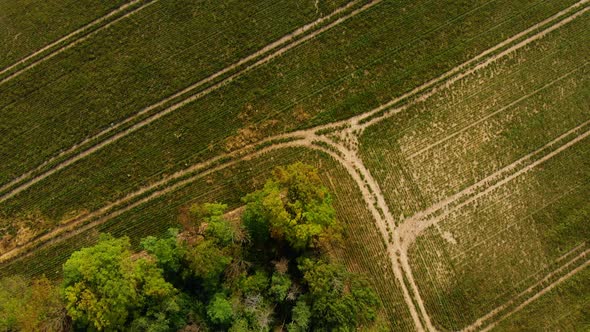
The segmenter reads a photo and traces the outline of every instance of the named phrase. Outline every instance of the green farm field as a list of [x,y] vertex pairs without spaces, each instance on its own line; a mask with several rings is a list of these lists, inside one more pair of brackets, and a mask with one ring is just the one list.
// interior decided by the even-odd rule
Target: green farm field
[[114,11],[114,16],[132,9],[137,1],[129,2],[123,0],[111,1],[103,1],[95,0],[91,1],[53,0],[47,1],[31,0],[23,1],[7,1],[0,3],[0,21],[2,25],[0,32],[0,39],[1,51],[0,66],[2,70],[2,75],[9,72],[4,70],[22,59],[48,46],[54,47],[59,46],[62,38],[81,29],[91,29],[95,26],[99,27],[100,23],[94,26],[93,22]]
[[72,252],[97,242],[99,233],[130,236],[134,247],[146,235],[161,235],[179,223],[179,216],[192,203],[225,202],[234,210],[244,205],[239,198],[261,186],[274,167],[301,161],[317,167],[323,182],[333,194],[337,217],[344,226],[344,240],[330,254],[352,271],[367,277],[382,302],[378,318],[392,331],[457,331],[583,330],[588,327],[588,273],[590,229],[590,1],[582,0],[391,1],[387,0],[221,1],[109,1],[47,2],[11,0],[0,5],[0,225],[0,276],[18,275],[56,277]]

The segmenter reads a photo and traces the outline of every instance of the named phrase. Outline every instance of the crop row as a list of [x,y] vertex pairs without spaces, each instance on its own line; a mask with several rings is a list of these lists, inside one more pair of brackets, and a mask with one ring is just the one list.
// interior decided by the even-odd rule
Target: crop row
[[590,268],[587,267],[560,284],[537,300],[497,325],[492,331],[520,331],[525,330],[536,331],[540,330],[561,331],[582,331],[590,325],[590,317],[587,310],[590,303],[588,296],[590,293]]
[[[590,118],[586,105],[588,100],[587,47],[580,41],[587,38],[587,20],[580,19],[570,23],[531,45],[459,81],[428,99],[367,130],[361,144],[363,159],[377,178],[395,217],[400,215],[400,221],[466,188]],[[583,215],[587,208],[579,198],[587,196],[589,175],[578,169],[588,161],[588,155],[583,153],[587,138],[557,156],[537,168],[545,170],[556,163],[561,166],[553,172],[554,178],[540,178],[531,175],[521,176],[444,217],[421,238],[409,254],[422,296],[436,324],[446,329],[460,329],[501,303],[527,284],[526,278],[556,257],[555,247],[563,251],[579,243],[586,236],[577,213]],[[532,222],[530,217],[517,217],[531,212],[539,204],[548,204],[548,200],[564,204],[557,219],[546,220],[544,228]],[[534,213],[556,215],[549,207]],[[577,131],[576,135],[584,134],[588,126]],[[524,178],[531,182],[528,186],[523,185]],[[567,178],[555,176],[562,173],[568,174]]]
[[587,36],[587,20],[581,19],[559,29],[543,39],[468,76],[422,102],[417,103],[405,111],[366,130],[361,138],[363,159],[383,186],[385,194],[396,216],[402,214],[409,216],[480,180],[495,170],[544,144],[549,137],[555,137],[588,119],[590,115],[586,107],[588,76],[588,48],[579,42]]
[[0,71],[27,56],[36,50],[40,49],[80,27],[85,25],[96,19],[105,15],[124,4],[125,0],[108,1],[92,0],[77,1],[73,0],[32,0],[25,3],[14,1],[4,1],[0,3],[0,21],[2,21],[2,28],[0,32]]
[[234,1],[230,4],[213,1],[196,4],[189,1],[159,2],[93,36],[86,41],[4,84],[0,97],[2,130],[7,134],[2,137],[2,152],[11,159],[2,165],[1,179],[8,180],[41,163],[57,153],[81,141],[86,137],[106,129],[131,115],[224,68],[323,14],[316,12],[312,0],[301,3],[259,0],[256,4]]
[[[589,235],[585,225],[585,219],[590,207],[582,197],[590,196],[590,173],[579,166],[586,164],[590,157],[590,142],[586,139],[525,174],[496,189],[445,217],[437,226],[418,239],[410,253],[421,292],[432,313],[438,318],[440,324],[451,329],[461,328],[509,299],[530,284],[530,279],[565,252],[587,240]],[[539,219],[538,215],[552,215],[561,212],[558,219]]]
[[[401,68],[386,68],[397,61],[416,61],[415,66],[429,66],[430,58],[416,58],[416,33],[410,29],[403,39],[390,33],[391,24],[405,24],[409,18],[420,19],[427,8],[418,6],[414,15],[404,16],[395,15],[400,9],[385,2],[379,11],[370,11],[300,47],[297,51],[249,74],[224,89],[182,109],[159,122],[157,126],[150,126],[83,160],[32,189],[2,207],[5,216],[15,216],[29,209],[40,211],[49,218],[58,220],[70,210],[94,209],[164,174],[214,155],[226,147],[227,137],[239,129],[248,128],[257,135],[253,138],[236,135],[237,139],[255,139],[269,132],[286,129],[284,122],[294,126],[314,122],[295,120],[289,117],[318,110],[313,104],[319,100],[294,99],[302,113],[284,110],[280,117],[265,123],[270,112],[281,111],[280,105],[261,107],[268,102],[293,104],[293,94],[312,85],[303,82],[333,83],[327,79],[342,75],[342,69],[355,74],[361,66],[342,68],[341,54],[370,50],[371,57],[354,56],[355,61],[367,61],[366,69],[395,77]],[[425,31],[421,20],[410,26],[423,32],[420,41],[424,54],[436,55],[437,48],[444,48],[439,55],[451,56],[449,52],[459,52],[447,60],[453,63],[498,39],[497,29],[505,27],[505,34],[523,26],[519,17],[509,17],[500,24],[475,24],[492,13],[508,16],[513,7],[502,9],[505,4],[493,1],[485,4],[476,4],[453,17],[473,26],[474,32],[490,38],[471,39],[469,48],[464,47],[465,40],[460,38],[460,31],[448,24],[449,12],[431,12],[429,24],[439,24]],[[361,86],[368,88],[379,85],[381,100],[388,98],[399,89],[383,85],[389,81],[384,77],[374,77],[368,82],[365,77],[353,91],[358,91]],[[527,13],[528,20],[544,17],[564,4],[552,4],[539,3],[521,10]],[[312,54],[324,56],[325,51],[325,71],[315,68]],[[367,22],[386,22],[389,16],[392,23],[382,25],[367,25]],[[347,81],[337,80],[339,88],[349,89]],[[277,93],[273,85],[279,83],[286,94]],[[380,47],[389,42],[407,47]],[[264,94],[255,91],[263,83],[267,88]],[[338,96],[325,106],[341,104]],[[452,44],[447,44],[449,34],[456,34]],[[432,75],[438,70],[432,69],[426,75]],[[268,78],[263,72],[274,73]],[[384,59],[379,64],[375,58]],[[53,199],[48,202],[49,192]],[[361,98],[366,101],[373,98]]]

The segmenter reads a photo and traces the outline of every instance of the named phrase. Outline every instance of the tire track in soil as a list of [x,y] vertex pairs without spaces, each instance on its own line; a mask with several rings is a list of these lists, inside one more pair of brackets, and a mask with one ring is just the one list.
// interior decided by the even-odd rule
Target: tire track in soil
[[[523,297],[556,276],[560,274],[570,266],[581,258],[588,256],[590,249],[587,249],[548,274],[540,280],[538,281],[503,304],[499,306],[477,320],[472,324],[462,330],[464,332],[470,332],[475,331],[483,326],[485,322],[491,319]],[[590,262],[590,261],[586,261],[576,268],[552,283],[550,284],[539,292],[534,294],[518,306],[515,309],[504,315],[498,320],[485,327],[482,331],[486,331],[492,328],[503,319],[522,308],[526,302],[535,296],[539,296],[547,292],[549,287],[555,287],[551,286],[560,283],[563,278],[568,276],[572,271],[579,271],[578,269],[582,268]],[[580,249],[580,246],[573,249]],[[560,261],[562,259],[557,259],[556,262]],[[584,242],[581,246],[585,246]]]
[[437,146],[459,135],[485,121],[511,108],[549,88],[587,66],[590,62],[585,62],[585,63],[544,85],[498,109],[470,123],[470,124],[455,131],[449,135],[413,153],[406,158],[412,159]]
[[[393,273],[402,291],[402,295],[414,322],[417,331],[425,331],[425,330],[435,331],[426,312],[422,302],[416,298],[419,308],[426,325],[426,329],[415,306],[411,295],[404,281],[404,272],[397,257],[401,254],[396,232],[390,233],[390,230],[395,226],[387,205],[381,192],[380,188],[360,159],[356,154],[356,152],[323,136],[315,136],[314,140],[327,144],[338,151],[338,153],[317,145],[315,148],[329,155],[343,166],[356,183],[363,196],[367,207],[372,214],[377,227],[386,243],[387,254],[391,262]],[[392,241],[389,241],[390,234],[394,237]],[[417,296],[414,290],[414,296]]]
[[543,295],[550,291],[561,283],[565,281],[590,265],[590,259],[580,266],[571,271],[554,282],[531,297],[526,300],[513,310],[501,317],[496,321],[480,331],[486,332],[493,328],[500,322],[523,308]]
[[537,166],[547,161],[579,142],[590,136],[590,130],[585,131],[546,154],[538,159],[532,160],[537,156],[542,154],[551,148],[557,145],[565,139],[590,124],[590,119],[583,123],[569,130],[546,144],[498,170],[485,178],[453,195],[452,195],[422,211],[415,214],[405,220],[398,229],[404,240],[403,242],[404,250],[407,251],[409,247],[423,231],[439,222],[447,216],[461,208],[473,202],[479,198],[520,176],[532,170]]
[[[51,51],[47,55],[43,56],[11,74],[0,80],[0,85],[5,83],[27,71],[65,51],[83,42],[99,32],[132,15],[159,1],[160,0],[152,0],[144,4],[109,22],[107,21],[120,14],[132,7],[144,1],[145,0],[135,0],[121,6],[117,9],[102,17],[97,19],[86,25],[51,43],[29,55],[15,63],[5,68],[0,71],[0,76],[22,65],[47,51]],[[51,49],[63,43],[68,43],[65,45],[52,51]],[[83,35],[77,39],[74,38],[79,35]],[[85,34],[87,30],[93,30]],[[69,39],[75,39],[70,42]],[[102,23],[107,22],[106,25]]]
[[[330,14],[304,26],[285,36],[243,59],[155,104],[143,109],[132,116],[88,138],[51,158],[36,168],[22,175],[1,187],[0,191],[10,190],[0,196],[0,203],[5,201],[49,176],[63,169],[126,136],[190,103],[195,101],[212,92],[226,85],[246,73],[282,55],[291,49],[323,33],[378,4],[383,0],[373,0],[345,15],[339,17],[332,22],[306,35],[306,33],[360,3],[359,0],[355,0],[336,10]],[[216,83],[190,96],[183,97],[183,95],[193,92],[198,88],[213,82],[218,78],[262,56],[262,58]],[[40,172],[47,165],[63,157],[69,158],[53,166],[39,175],[33,176],[36,172]],[[179,98],[187,98],[151,115],[147,114],[156,109],[161,107]],[[111,136],[77,153],[79,149],[100,139],[113,132]],[[126,125],[130,126],[115,133],[115,131]],[[273,54],[265,54],[274,50]],[[281,47],[276,48],[286,43],[290,43]],[[133,124],[136,119],[140,121]]]
[[[425,100],[441,90],[449,87],[457,81],[485,67],[503,57],[533,42],[542,38],[551,32],[569,23],[590,10],[590,7],[586,7],[576,12],[580,7],[590,3],[590,0],[581,0],[575,4],[511,37],[454,68],[442,75],[417,87],[412,90],[369,112],[361,114],[349,119],[358,130],[362,131],[367,128],[406,109],[411,105]],[[481,61],[487,56],[496,52],[516,41],[571,12],[575,12],[574,14],[523,40],[501,52],[491,56],[484,61]],[[389,109],[402,101],[412,98],[418,94],[429,88],[433,88],[407,104],[395,109]]]
[[[373,215],[383,236],[387,235],[388,222],[381,218],[381,214],[377,210],[371,200],[375,197],[370,191],[379,189],[367,189],[359,174],[354,170],[358,167],[332,151],[313,144],[314,141],[321,141],[337,149],[341,152],[346,151],[336,146],[330,140],[315,134],[315,128],[274,137],[229,154],[223,155],[206,162],[194,165],[190,168],[182,171],[131,194],[100,209],[59,227],[31,242],[0,255],[0,264],[18,257],[20,259],[28,256],[34,253],[33,249],[38,250],[57,242],[62,241],[80,234],[124,213],[161,196],[174,191],[200,178],[236,164],[246,159],[255,158],[271,151],[292,147],[304,147],[321,151],[331,156],[345,168],[359,187],[370,211]],[[394,249],[388,243],[388,255],[393,265],[392,269],[403,291],[403,295],[411,313],[418,331],[424,331],[418,314],[413,305],[410,294],[403,282],[403,273],[395,259]],[[182,178],[188,174],[197,171],[201,172],[156,191],[132,203],[125,205],[135,198],[140,197],[159,187],[173,180]],[[293,141],[278,143],[256,150],[256,147],[277,139],[294,139]],[[214,167],[207,169],[207,167],[215,164],[215,162],[240,153],[240,157]],[[255,150],[251,153],[243,154],[243,149]],[[388,209],[385,202],[381,201],[382,208]],[[370,175],[365,168],[365,174]],[[118,210],[116,206],[122,206]]]
[[[298,132],[270,138],[248,146],[230,153],[224,154],[204,162],[195,164],[188,168],[164,178],[112,202],[97,210],[72,219],[34,240],[5,252],[0,255],[0,264],[15,259],[25,257],[30,254],[33,249],[40,249],[58,241],[65,240],[86,230],[96,226],[133,208],[174,190],[180,187],[178,183],[187,184],[201,177],[232,165],[247,158],[251,158],[272,150],[290,146],[299,140],[305,141],[306,136]],[[247,152],[272,141],[292,138],[294,141],[278,143],[251,153]],[[240,157],[220,165],[214,166],[219,162],[228,158],[233,158]],[[142,198],[137,202],[132,201],[155,190],[148,198]],[[186,179],[181,179],[194,172],[201,172]]]
[[[373,215],[378,228],[386,240],[389,236],[389,228],[393,229],[394,240],[388,243],[388,254],[392,262],[394,272],[402,288],[404,298],[418,330],[425,330],[403,279],[404,275],[412,287],[416,301],[429,330],[436,331],[430,322],[430,318],[426,312],[411,272],[407,258],[407,248],[403,244],[408,243],[406,237],[402,238],[404,222],[400,227],[396,227],[377,182],[373,179],[355,151],[335,143],[323,136],[315,135],[320,131],[332,129],[337,130],[344,125],[346,130],[356,137],[363,129],[395,113],[389,112],[362,124],[360,120],[365,120],[385,110],[401,100],[413,96],[409,93],[373,110],[346,120],[286,134],[274,136],[258,142],[255,146],[274,140],[292,138],[297,140],[284,143],[277,143],[259,150],[253,153],[204,171],[126,206],[84,226],[80,227],[83,221],[99,215],[99,211],[107,211],[135,197],[140,196],[153,188],[160,186],[171,180],[185,176],[196,168],[203,167],[225,157],[220,156],[178,172],[174,175],[138,191],[108,206],[86,216],[75,224],[71,223],[64,226],[72,226],[57,232],[53,231],[42,239],[46,242],[35,241],[35,247],[45,246],[60,240],[66,239],[84,230],[92,228],[135,207],[145,203],[164,194],[172,191],[193,181],[197,178],[232,165],[244,159],[260,155],[272,150],[289,147],[306,147],[322,151],[333,157],[344,166],[360,188],[367,206]],[[456,73],[458,68],[463,69],[477,60],[473,59],[414,90],[414,95]],[[539,38],[556,29],[555,25],[550,28],[532,36],[506,51],[492,57],[495,60]],[[558,153],[588,135],[589,131],[569,142],[516,173],[523,172],[553,155]],[[16,257],[26,247],[20,247],[0,256],[0,263]],[[347,160],[333,151],[313,144],[314,141],[321,141],[336,149],[349,159]],[[563,16],[570,10],[588,2],[588,0],[583,0],[551,18]],[[586,8],[556,25],[562,26],[580,15],[589,8]],[[483,53],[487,55],[500,48],[499,45],[507,45],[506,41]],[[251,149],[251,145],[230,154],[239,154],[246,148]],[[487,61],[475,67],[480,68],[492,62]],[[511,41],[516,40],[522,33],[508,39]],[[528,32],[535,30],[529,27]],[[468,72],[473,72],[475,68]],[[375,206],[379,206],[379,211]],[[62,234],[66,235],[58,238]]]
[[[481,53],[477,56],[442,75],[375,109],[342,121],[317,127],[317,131],[341,125],[350,125],[362,132],[366,128],[382,120],[407,109],[410,105],[427,99],[440,89],[445,88],[467,75],[486,66],[500,58],[544,36],[550,32],[568,23],[590,9],[586,8],[545,30],[530,37],[462,74],[448,80],[443,86],[434,88],[410,103],[396,109],[388,111],[380,116],[373,118],[376,114],[381,113],[403,100],[411,97],[441,82],[482,59],[486,56],[519,39],[531,32],[563,16],[589,2],[590,0],[582,0],[545,20],[532,26],[524,31]],[[133,116],[92,136],[51,158],[36,168],[1,186],[0,193],[21,182],[26,181],[0,196],[0,203],[3,202],[58,171],[93,153],[136,130],[185,105],[200,98],[227,83],[220,82],[217,87],[213,85],[199,95],[195,95],[166,109],[119,133],[58,164],[41,174],[26,180],[49,164],[69,154],[75,153],[78,149],[141,117],[154,109],[162,106],[186,93],[190,92],[222,75],[218,72],[157,103],[144,109]],[[290,35],[303,33],[312,28],[318,21],[327,19],[333,15],[340,13],[350,6],[357,4],[355,0],[329,15],[309,24],[282,38],[273,44],[297,37]],[[375,0],[332,23],[334,26],[351,17],[377,4],[383,0]],[[256,57],[254,55],[269,47],[270,45],[246,58],[251,60]],[[234,65],[233,69],[246,62],[244,58]],[[315,32],[318,34],[332,27],[326,26]],[[231,76],[239,76],[239,72]],[[246,70],[254,69],[247,66]],[[308,40],[316,36],[312,35]]]

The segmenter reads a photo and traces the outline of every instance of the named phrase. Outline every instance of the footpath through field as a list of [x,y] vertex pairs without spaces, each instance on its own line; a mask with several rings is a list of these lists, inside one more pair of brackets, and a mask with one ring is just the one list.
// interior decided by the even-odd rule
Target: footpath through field
[[125,4],[104,16],[97,19],[66,35],[8,66],[0,71],[0,86],[22,74],[43,62],[49,60],[59,54],[83,42],[92,36],[126,18],[157,2],[158,0],[134,0]]
[[383,0],[373,0],[358,8],[354,7],[360,4],[360,0],[355,0],[336,10],[330,14],[304,26],[266,46],[258,51],[158,102],[111,126],[56,155],[34,169],[27,172],[0,187],[0,203],[14,196],[38,182],[136,131],[165,116],[209,94],[230,83],[239,77],[252,70],[280,56],[299,45],[316,37],[381,2]]

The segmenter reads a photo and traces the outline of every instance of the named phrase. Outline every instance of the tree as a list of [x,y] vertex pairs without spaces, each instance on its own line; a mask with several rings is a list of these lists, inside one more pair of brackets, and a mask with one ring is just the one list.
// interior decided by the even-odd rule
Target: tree
[[379,303],[376,295],[364,280],[353,274],[347,272],[343,266],[329,263],[320,260],[316,261],[306,258],[301,260],[300,268],[304,274],[303,278],[309,289],[309,297],[312,301],[311,311],[315,330],[354,331],[359,326],[373,322],[376,317],[376,312]]
[[268,287],[269,283],[269,279],[267,274],[262,270],[257,270],[254,274],[243,277],[240,283],[240,288],[243,293],[247,295],[255,295],[264,293]]
[[228,331],[231,332],[246,332],[253,331],[249,326],[247,319],[243,318],[239,318],[234,321],[232,325],[229,329]]
[[290,324],[289,322],[288,328],[288,332],[303,332],[308,331],[311,321],[311,312],[309,306],[304,299],[299,299],[296,304],[292,311],[292,320]]
[[232,321],[234,313],[231,304],[225,297],[222,293],[218,293],[212,299],[207,307],[207,314],[209,318],[214,324],[218,325],[225,326],[229,325]]
[[264,188],[246,196],[243,201],[247,203],[246,210],[243,216],[245,225],[252,237],[259,241],[264,241],[269,237],[279,240],[286,240],[293,249],[302,250],[312,247],[317,247],[319,240],[323,237],[330,237],[332,228],[336,226],[335,213],[329,192],[321,183],[319,176],[313,167],[301,163],[297,163],[289,166],[276,168],[271,179],[266,182]]
[[276,272],[272,274],[271,282],[271,286],[269,291],[276,301],[281,302],[285,300],[292,284],[291,280],[288,275],[282,273]]
[[[270,331],[280,327],[290,332],[317,331],[353,331],[373,321],[378,302],[374,293],[363,280],[347,272],[342,266],[326,262],[324,241],[340,237],[330,195],[312,166],[297,164],[277,168],[262,189],[247,195],[244,199],[247,205],[241,223],[226,218],[227,205],[218,203],[193,205],[188,209],[183,209],[182,233],[172,228],[164,238],[148,237],[140,241],[144,251],[131,254],[129,239],[103,236],[96,245],[74,253],[64,265],[63,292],[66,310],[80,329],[95,330],[165,331],[174,330],[192,331],[199,330]],[[14,325],[12,318],[15,305],[11,305],[5,320],[0,309],[0,319]]]
[[45,277],[38,278],[31,281],[20,276],[11,276],[0,280],[0,331],[65,331],[69,330],[69,320],[65,314],[64,308],[59,296],[59,289]]
[[213,241],[220,246],[227,246],[236,240],[237,230],[225,219],[223,215],[227,209],[227,205],[219,203],[203,203],[205,204],[193,205],[190,210],[195,219],[195,225],[203,230],[202,232],[205,237]]
[[[135,258],[131,255],[129,238],[116,239],[109,236],[102,236],[95,246],[82,249],[74,253],[64,265],[63,293],[65,298],[67,312],[79,326],[99,330],[125,327],[132,321],[142,317],[149,320],[162,313],[167,314],[178,312],[181,308],[172,306],[169,302],[175,302],[176,291],[173,286],[164,280],[161,271],[150,256]],[[162,310],[162,303],[166,303],[166,310]]]
[[212,240],[203,240],[195,246],[187,249],[187,258],[190,269],[191,269],[196,277],[200,278],[205,288],[211,289],[216,287],[220,281],[221,275],[232,260],[231,256],[227,255],[222,248],[219,248]]
[[167,236],[162,238],[157,238],[153,236],[149,236],[141,240],[141,247],[156,258],[158,266],[163,269],[165,273],[173,275],[177,274],[180,272],[182,265],[182,261],[184,254],[184,248],[179,245],[177,237],[178,233],[178,229],[170,228],[168,232]]

